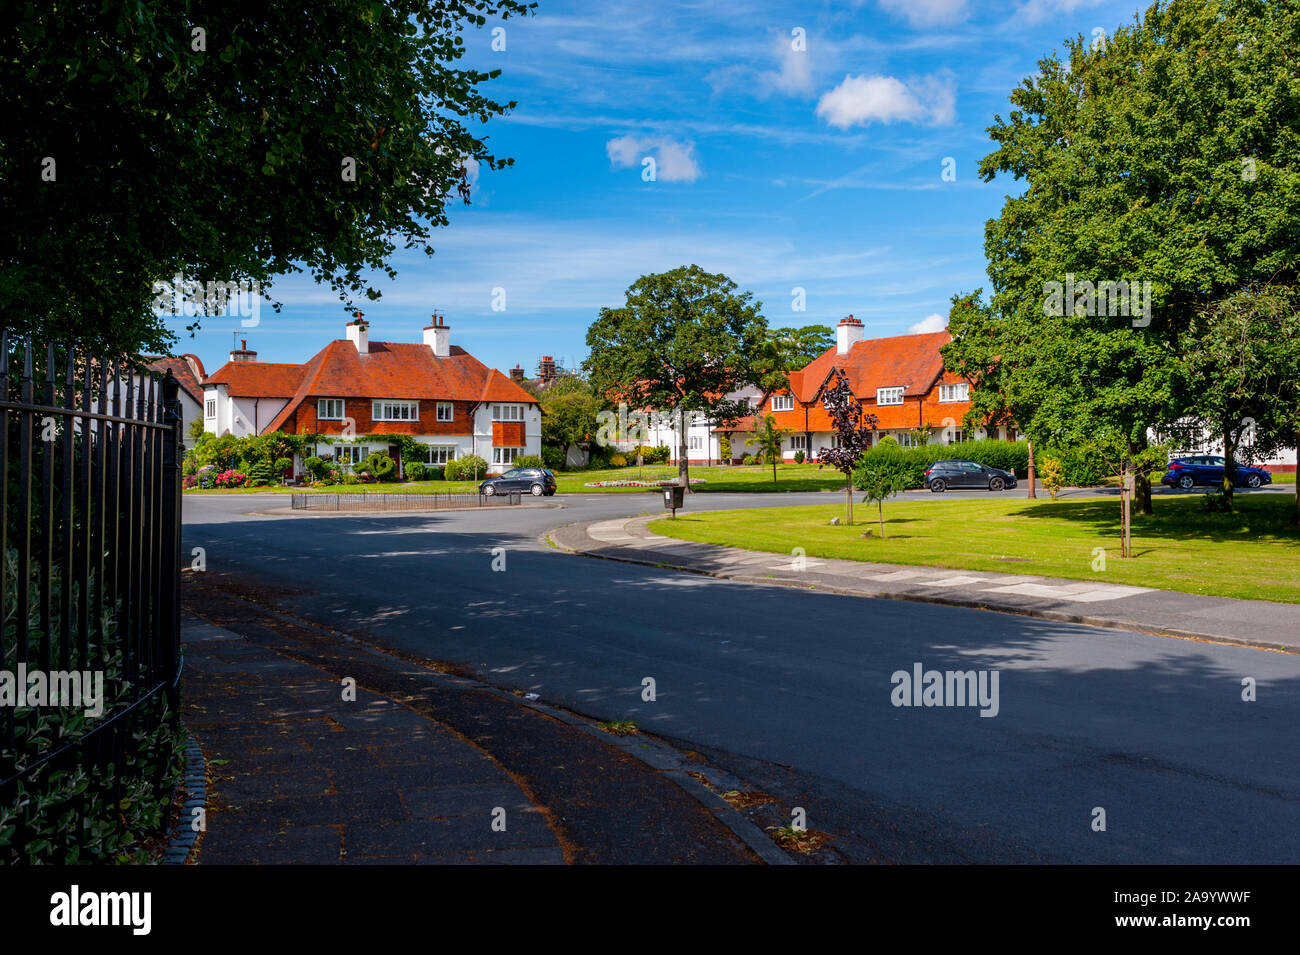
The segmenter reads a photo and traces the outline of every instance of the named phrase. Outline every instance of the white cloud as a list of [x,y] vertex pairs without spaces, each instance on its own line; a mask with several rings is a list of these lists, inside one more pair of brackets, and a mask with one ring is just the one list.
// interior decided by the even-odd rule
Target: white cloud
[[879,6],[888,13],[904,16],[914,26],[950,25],[960,22],[967,17],[966,0],[879,0]]
[[807,95],[813,91],[813,81],[809,53],[806,49],[796,49],[792,37],[778,35],[775,39],[775,51],[779,66],[776,71],[766,71],[760,74],[760,82],[765,86],[779,92],[791,95]]
[[641,165],[646,156],[653,156],[655,163],[657,181],[672,181],[692,182],[701,177],[702,171],[694,156],[694,143],[689,141],[679,141],[667,136],[639,137],[629,134],[607,141],[606,146],[607,153],[614,168],[628,168]]
[[947,328],[948,321],[947,317],[935,312],[919,322],[912,324],[907,331],[908,334],[920,334],[931,333],[941,331]]
[[910,122],[948,124],[955,120],[955,88],[950,76],[936,76],[926,77],[908,84],[889,76],[846,76],[840,85],[821,96],[815,112],[831,126],[841,129],[878,122]]
[[1104,0],[1028,0],[1020,8],[1013,20],[1031,24],[1040,23],[1054,16],[1071,14],[1080,9],[1099,5]]

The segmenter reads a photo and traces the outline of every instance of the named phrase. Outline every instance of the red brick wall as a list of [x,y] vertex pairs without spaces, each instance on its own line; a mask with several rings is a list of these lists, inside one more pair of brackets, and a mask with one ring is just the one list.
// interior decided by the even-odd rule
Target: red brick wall
[[[436,400],[419,400],[419,421],[374,421],[372,417],[373,407],[372,399],[346,398],[345,403],[345,415],[354,419],[354,434],[380,433],[422,435],[466,435],[472,433],[471,418],[472,402],[453,401],[453,419],[450,423],[436,421]],[[341,434],[347,422],[338,420],[317,421],[317,399],[313,398],[304,401],[292,415],[284,430],[299,433]]]

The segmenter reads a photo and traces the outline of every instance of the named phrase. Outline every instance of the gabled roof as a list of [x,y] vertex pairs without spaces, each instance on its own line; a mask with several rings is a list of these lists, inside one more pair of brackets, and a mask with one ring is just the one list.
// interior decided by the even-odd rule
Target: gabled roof
[[302,381],[305,366],[296,364],[244,361],[233,361],[225,364],[204,380],[203,385],[225,384],[231,397],[272,398],[288,398],[294,395]]
[[169,370],[176,379],[181,389],[189,395],[199,406],[203,404],[203,391],[201,383],[204,376],[203,364],[197,356],[189,354],[178,356],[144,356],[150,359],[146,367],[165,376]]
[[952,339],[947,330],[937,332],[863,340],[853,345],[847,354],[839,356],[833,346],[799,372],[790,375],[792,393],[802,402],[809,403],[816,400],[822,387],[836,368],[844,371],[856,397],[875,399],[877,388],[903,386],[905,398],[927,393],[943,372],[943,361],[939,349]]

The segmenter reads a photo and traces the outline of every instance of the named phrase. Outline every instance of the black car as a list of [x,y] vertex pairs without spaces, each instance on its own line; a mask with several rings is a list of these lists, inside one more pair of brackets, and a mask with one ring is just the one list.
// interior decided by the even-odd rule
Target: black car
[[932,492],[939,493],[951,488],[985,488],[995,491],[1016,487],[1016,479],[1013,473],[966,460],[943,460],[935,463],[925,473],[925,484]]
[[[1222,485],[1227,462],[1222,456],[1203,455],[1173,459],[1160,483],[1169,486],[1190,489],[1198,485]],[[1264,469],[1243,464],[1236,464],[1234,486],[1255,488],[1272,483],[1271,473]]]
[[500,475],[488,478],[481,482],[478,487],[479,493],[488,496],[512,492],[529,493],[535,496],[550,496],[556,493],[557,485],[554,474],[546,468],[513,468]]

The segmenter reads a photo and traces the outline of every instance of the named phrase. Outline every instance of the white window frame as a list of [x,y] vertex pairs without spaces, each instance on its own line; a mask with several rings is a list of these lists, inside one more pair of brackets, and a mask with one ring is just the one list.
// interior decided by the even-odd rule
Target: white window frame
[[521,404],[492,404],[492,421],[524,421],[524,406]]
[[368,457],[367,447],[359,445],[337,445],[333,447],[334,461],[338,463],[356,464]]
[[[346,415],[346,408],[344,399],[338,398],[325,398],[323,399],[318,399],[317,414],[317,420],[344,420]],[[326,408],[333,410],[332,406],[337,404],[338,408],[338,415],[327,413]]]
[[951,384],[941,384],[939,390],[939,401],[942,403],[953,402],[960,402],[969,400],[969,385],[966,383],[955,383]]
[[516,459],[524,454],[525,448],[521,447],[503,446],[494,446],[493,451],[493,464],[505,465],[513,467]]
[[808,446],[808,438],[806,434],[798,434],[790,436],[790,450],[795,451],[802,450],[806,451]]
[[425,463],[432,466],[444,466],[450,461],[455,459],[457,448],[453,445],[426,445]]
[[898,406],[904,404],[904,397],[905,387],[901,386],[892,386],[879,388],[877,390],[876,402],[878,406]]
[[452,422],[454,419],[454,404],[451,402],[437,402],[436,407],[436,422]]
[[215,419],[217,416],[217,400],[215,397],[205,398],[205,419]]
[[700,435],[688,435],[688,451],[704,451],[704,436]]
[[907,431],[900,431],[894,435],[900,447],[907,448],[911,448],[920,447],[922,443],[920,438],[914,433]]
[[389,422],[402,421],[419,421],[419,405],[418,401],[386,399],[374,399],[372,403],[372,420]]
[[950,429],[948,443],[950,445],[963,442],[965,439],[964,429],[958,428]]
[[792,411],[794,406],[794,400],[792,395],[774,395],[771,399],[771,408],[772,412],[781,412]]

